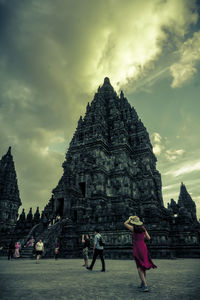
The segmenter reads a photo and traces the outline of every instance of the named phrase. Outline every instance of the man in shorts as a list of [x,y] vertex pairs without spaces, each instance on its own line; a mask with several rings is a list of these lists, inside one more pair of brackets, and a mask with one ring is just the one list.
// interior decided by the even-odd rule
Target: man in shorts
[[36,251],[36,264],[39,263],[39,260],[41,256],[44,251],[44,245],[41,239],[36,243],[35,247]]
[[86,236],[82,235],[82,239],[83,253],[84,264],[83,266],[87,268],[88,266],[88,253],[90,245],[90,239],[88,234],[84,235]]

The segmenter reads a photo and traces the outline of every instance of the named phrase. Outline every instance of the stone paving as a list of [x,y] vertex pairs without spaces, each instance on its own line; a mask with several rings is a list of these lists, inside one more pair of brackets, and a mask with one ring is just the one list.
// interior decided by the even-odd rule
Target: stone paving
[[83,300],[120,300],[151,299],[192,300],[199,299],[200,291],[200,259],[153,260],[159,269],[149,270],[147,273],[149,292],[145,293],[140,292],[138,288],[139,281],[135,264],[133,260],[106,260],[106,273],[100,272],[101,268],[100,260],[97,260],[93,271],[89,271],[82,267],[83,261],[79,259],[59,259],[56,261],[53,259],[41,259],[39,264],[36,264],[34,260],[25,259],[21,259],[9,261],[4,258],[0,259],[0,270],[1,300],[12,299],[17,299],[21,300],[26,299],[45,299],[52,300],[56,299]]

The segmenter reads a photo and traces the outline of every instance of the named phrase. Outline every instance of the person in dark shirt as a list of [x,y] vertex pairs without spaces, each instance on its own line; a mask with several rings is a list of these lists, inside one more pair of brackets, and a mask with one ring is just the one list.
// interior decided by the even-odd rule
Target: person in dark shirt
[[13,240],[11,240],[11,241],[8,248],[8,260],[11,260],[13,257],[13,255],[15,251],[15,244]]
[[87,268],[88,266],[88,254],[90,245],[90,241],[89,234],[85,234],[87,235],[82,235],[82,239],[83,253],[84,264],[83,266]]

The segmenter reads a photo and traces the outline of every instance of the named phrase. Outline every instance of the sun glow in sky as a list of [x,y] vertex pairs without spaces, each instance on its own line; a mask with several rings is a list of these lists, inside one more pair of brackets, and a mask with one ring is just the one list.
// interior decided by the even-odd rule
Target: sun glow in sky
[[27,1],[21,0],[0,1],[0,155],[5,154],[9,146],[12,146],[22,202],[27,212],[30,206],[34,209],[39,205],[41,211],[51,196],[51,191],[56,185],[62,174],[62,163],[80,115],[84,115],[87,103],[91,101],[95,92],[103,82],[104,77],[109,76],[112,86],[119,92],[122,88],[130,104],[134,106],[148,131],[158,160],[157,167],[162,176],[163,194],[165,205],[173,198],[177,200],[180,182],[184,182],[198,208],[200,214],[200,164],[199,116],[200,106],[199,99],[200,89],[199,85],[200,43],[199,1],[177,0],[122,0],[93,0],[66,0],[50,1],[34,0]]

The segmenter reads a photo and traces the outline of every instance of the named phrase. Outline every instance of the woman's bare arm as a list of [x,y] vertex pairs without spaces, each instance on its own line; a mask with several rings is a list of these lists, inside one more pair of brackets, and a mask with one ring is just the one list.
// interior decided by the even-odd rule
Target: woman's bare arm
[[82,243],[85,243],[84,236],[83,234],[82,237]]
[[133,226],[132,226],[128,224],[129,222],[129,218],[128,220],[124,222],[125,227],[131,231],[133,232]]
[[146,229],[145,230],[145,238],[148,240],[152,239],[151,238]]

